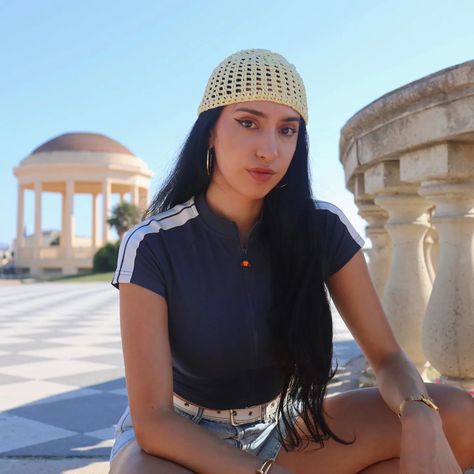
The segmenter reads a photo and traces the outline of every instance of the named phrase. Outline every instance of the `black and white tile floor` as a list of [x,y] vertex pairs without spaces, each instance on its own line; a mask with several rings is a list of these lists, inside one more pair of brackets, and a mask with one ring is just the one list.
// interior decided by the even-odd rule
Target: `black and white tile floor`
[[[11,286],[0,285],[0,459],[95,458],[107,460],[113,441],[114,426],[127,403],[119,325],[118,291],[108,283],[36,283]],[[335,355],[340,366],[360,354],[360,350],[340,318],[335,319]]]

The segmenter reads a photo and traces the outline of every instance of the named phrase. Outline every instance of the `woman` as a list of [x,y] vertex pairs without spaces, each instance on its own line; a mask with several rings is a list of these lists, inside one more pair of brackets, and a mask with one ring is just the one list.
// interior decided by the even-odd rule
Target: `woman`
[[[332,204],[313,200],[310,186],[306,126],[308,118],[304,84],[296,69],[280,55],[266,50],[241,50],[222,61],[211,75],[198,111],[199,115],[183,147],[176,166],[144,216],[143,222],[127,232],[121,244],[113,285],[120,288],[120,318],[129,404],[117,425],[115,444],[111,453],[111,473],[224,473],[228,474],[349,473],[457,473],[474,462],[474,400],[460,389],[423,383],[417,371],[396,342],[373,287],[361,249],[363,241],[340,210]],[[325,398],[326,387],[332,376],[332,323],[326,288],[376,373],[378,387],[354,390]],[[417,394],[421,400],[406,400]]]

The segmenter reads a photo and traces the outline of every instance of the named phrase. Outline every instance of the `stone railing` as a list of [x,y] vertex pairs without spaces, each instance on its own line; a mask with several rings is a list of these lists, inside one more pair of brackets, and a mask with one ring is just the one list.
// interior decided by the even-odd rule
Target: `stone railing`
[[440,375],[440,380],[474,390],[474,60],[435,73],[389,93],[365,107],[347,122],[341,131],[340,159],[344,167],[347,188],[353,192],[360,216],[368,222],[367,236],[373,244],[368,253],[371,276],[397,340],[422,374]]
[[42,246],[37,249],[27,246],[18,248],[15,257],[15,264],[17,268],[28,268],[30,276],[40,276],[52,269],[60,269],[67,274],[76,274],[79,268],[92,268],[94,255],[98,249],[91,246],[73,246],[69,255],[66,255],[66,249],[60,246]]

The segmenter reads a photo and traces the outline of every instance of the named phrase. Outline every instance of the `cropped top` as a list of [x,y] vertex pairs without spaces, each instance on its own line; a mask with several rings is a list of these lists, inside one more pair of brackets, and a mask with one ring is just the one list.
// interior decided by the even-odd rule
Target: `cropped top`
[[[111,283],[118,289],[121,283],[134,283],[159,294],[168,301],[168,327],[172,357],[173,389],[176,394],[197,404],[214,409],[241,408],[263,403],[275,397],[282,389],[282,378],[271,355],[268,322],[266,316],[271,305],[271,277],[269,252],[259,237],[261,218],[256,222],[249,235],[246,248],[241,245],[237,224],[209,209],[203,193],[166,211],[151,216],[128,231],[123,238],[120,246],[116,270]],[[318,218],[324,231],[327,277],[339,270],[365,244],[339,207],[327,202],[315,200]],[[250,267],[240,266],[243,258],[252,263]]]

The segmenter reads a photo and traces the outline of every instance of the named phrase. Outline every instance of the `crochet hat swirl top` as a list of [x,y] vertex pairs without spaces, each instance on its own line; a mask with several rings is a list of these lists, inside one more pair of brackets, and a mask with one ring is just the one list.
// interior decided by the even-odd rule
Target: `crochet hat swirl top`
[[258,100],[267,100],[289,106],[298,112],[308,124],[308,113],[305,87],[302,79],[296,70],[295,66],[287,61],[283,56],[265,49],[247,49],[236,52],[225,59],[214,69],[209,79],[201,102],[198,108],[198,114],[209,109],[234,103]]

